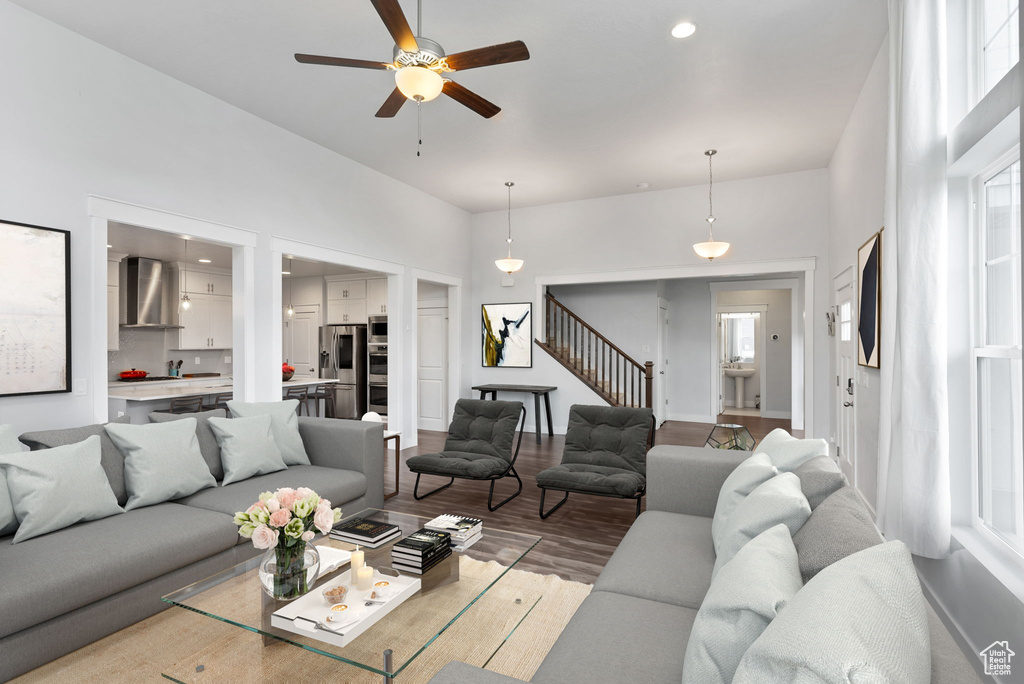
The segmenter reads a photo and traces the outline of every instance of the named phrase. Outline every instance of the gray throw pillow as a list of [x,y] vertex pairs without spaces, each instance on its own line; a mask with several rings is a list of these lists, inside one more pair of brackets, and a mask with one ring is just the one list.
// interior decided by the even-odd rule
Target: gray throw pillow
[[801,528],[811,513],[810,508],[800,489],[799,479],[793,473],[783,473],[763,483],[739,503],[728,519],[716,548],[716,559],[712,575],[713,579],[725,564],[748,542],[766,530],[783,523],[789,530],[791,535]]
[[682,684],[729,684],[743,655],[787,603],[802,587],[795,548],[788,528],[781,524],[765,531],[742,547],[713,580],[694,621],[684,658]]
[[[107,478],[119,504],[123,506],[128,498],[125,486],[123,456],[106,433],[104,424],[95,424],[80,427],[24,433],[18,439],[34,450],[51,448],[80,443],[92,435],[100,436],[101,452],[101,463]],[[117,424],[129,423],[130,419],[127,415],[109,422]]]
[[249,403],[233,400],[226,403],[233,418],[242,418],[265,414],[271,416],[274,439],[286,465],[309,465],[310,461],[298,430],[297,399],[276,402]]
[[[5,477],[0,469],[0,538],[14,533],[18,525]],[[16,433],[12,425],[0,425],[0,454],[19,453],[23,451],[21,442],[18,441]]]
[[100,519],[123,512],[116,499],[101,465],[100,437],[94,435],[80,443],[33,452],[0,455],[0,467],[4,472],[16,516],[20,523],[11,543],[18,543],[80,522]]
[[269,473],[286,469],[287,467],[273,438],[272,429],[272,418],[268,415],[259,415],[246,418],[209,418],[209,424],[219,441],[225,474],[223,480],[223,485],[247,479],[255,475]]
[[223,409],[216,409],[190,414],[176,414],[155,412],[149,414],[149,421],[155,423],[162,423],[185,418],[195,418],[197,422],[196,434],[198,439],[201,453],[215,479],[220,482],[224,477],[224,469],[221,457],[221,450],[216,436],[210,426],[208,420],[213,417],[226,418],[227,412]]
[[732,471],[725,481],[720,491],[712,523],[712,540],[717,544],[730,514],[735,510],[736,506],[760,485],[779,474],[778,469],[772,464],[769,455],[762,453],[757,453],[744,461]]
[[766,453],[771,457],[772,462],[780,471],[789,472],[794,470],[803,463],[817,456],[828,455],[828,443],[823,439],[801,439],[793,437],[785,430],[781,428],[776,428],[765,437],[756,447],[756,451]]
[[129,496],[125,511],[183,497],[205,488],[216,486],[216,482],[199,450],[195,419],[188,418],[166,423],[107,425],[106,430],[124,457],[125,482]]
[[882,539],[869,513],[854,488],[847,485],[829,496],[817,507],[804,525],[794,536],[802,578],[807,582],[826,567],[854,553],[881,543]]
[[769,625],[743,656],[733,680],[734,684],[763,684],[767,682],[820,682],[826,684],[848,684],[852,682],[890,682],[904,684],[928,684],[931,680],[931,652],[926,604],[909,550],[900,541],[892,541],[856,553],[825,569],[803,587]]
[[792,471],[800,478],[801,488],[812,510],[816,509],[820,503],[833,493],[848,484],[846,477],[830,456],[818,456],[807,461]]

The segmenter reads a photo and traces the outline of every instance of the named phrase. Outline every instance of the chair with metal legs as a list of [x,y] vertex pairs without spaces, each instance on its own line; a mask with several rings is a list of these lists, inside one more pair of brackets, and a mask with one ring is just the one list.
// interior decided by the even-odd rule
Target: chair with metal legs
[[301,417],[304,411],[306,416],[309,416],[308,398],[309,400],[308,387],[290,387],[286,389],[284,396],[284,400],[294,399],[299,401],[297,412]]
[[[414,490],[414,499],[420,500],[449,487],[458,479],[489,481],[488,510],[494,511],[521,493],[523,484],[514,467],[521,443],[526,412],[522,402],[461,399],[457,402],[444,449],[441,453],[410,457],[405,464],[417,475]],[[513,477],[518,483],[517,492],[493,505],[495,482],[507,477]],[[449,482],[422,495],[417,492],[420,479],[424,474],[449,477]]]
[[334,395],[331,385],[318,385],[308,394],[308,398],[312,401],[316,418],[320,416],[320,400],[324,400],[324,417],[335,418],[336,414]]

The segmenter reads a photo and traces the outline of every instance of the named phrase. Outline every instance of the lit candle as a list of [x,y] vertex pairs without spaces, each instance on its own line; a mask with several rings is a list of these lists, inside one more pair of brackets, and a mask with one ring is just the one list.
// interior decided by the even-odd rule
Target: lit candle
[[374,572],[372,567],[365,565],[357,570],[356,571],[356,588],[361,591],[368,591],[372,589]]
[[351,553],[351,571],[354,573],[364,566],[364,553],[357,545],[356,550]]

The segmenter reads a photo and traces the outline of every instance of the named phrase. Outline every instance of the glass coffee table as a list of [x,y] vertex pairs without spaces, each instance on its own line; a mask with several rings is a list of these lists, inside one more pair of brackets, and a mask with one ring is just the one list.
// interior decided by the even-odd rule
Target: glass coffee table
[[[420,577],[422,587],[344,648],[271,626],[270,613],[288,604],[271,599],[262,589],[257,575],[258,557],[166,595],[162,600],[233,627],[217,628],[204,637],[205,645],[189,657],[164,668],[163,677],[177,682],[252,681],[328,677],[337,681],[363,680],[391,681],[408,672],[416,659],[424,667],[432,651],[446,659],[488,658],[496,653],[542,597],[534,590],[517,587],[513,581],[500,581],[542,539],[538,536],[492,529],[485,525],[482,538],[463,552],[456,552]],[[431,518],[368,508],[349,517],[361,517],[399,525],[403,537],[422,528]],[[391,547],[397,539],[373,550],[363,547],[367,566],[391,567]],[[316,593],[333,578],[349,569],[347,562],[334,571],[320,577],[311,592]],[[355,546],[324,537],[313,542],[317,545],[352,551]]]

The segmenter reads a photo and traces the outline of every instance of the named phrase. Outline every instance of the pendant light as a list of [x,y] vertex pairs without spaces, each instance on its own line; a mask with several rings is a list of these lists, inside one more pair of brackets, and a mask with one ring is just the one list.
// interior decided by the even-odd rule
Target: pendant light
[[495,261],[495,265],[501,270],[510,275],[523,267],[524,263],[522,259],[513,258],[511,254],[511,245],[513,241],[511,234],[511,189],[514,185],[513,181],[504,183],[508,189],[508,209],[507,213],[508,219],[508,236],[506,241],[508,244],[508,253],[506,258],[499,259]]
[[709,162],[709,214],[706,220],[709,225],[709,235],[707,241],[699,242],[694,244],[693,248],[697,255],[710,261],[725,254],[730,249],[730,243],[715,240],[713,234],[713,224],[715,220],[713,214],[712,191],[713,183],[712,158],[717,152],[717,150],[712,149],[704,152]]
[[[286,311],[287,317],[292,317],[294,314],[294,309],[291,303],[291,299],[292,289],[290,279],[289,280],[289,302]],[[290,257],[289,260],[288,269],[286,273],[287,275],[291,275],[292,269],[292,260]]]
[[[192,304],[186,291],[182,295],[180,302],[180,310],[187,313],[191,308]],[[185,264],[183,268],[183,279],[188,279],[185,277],[188,261],[188,237],[184,236],[185,244]]]

